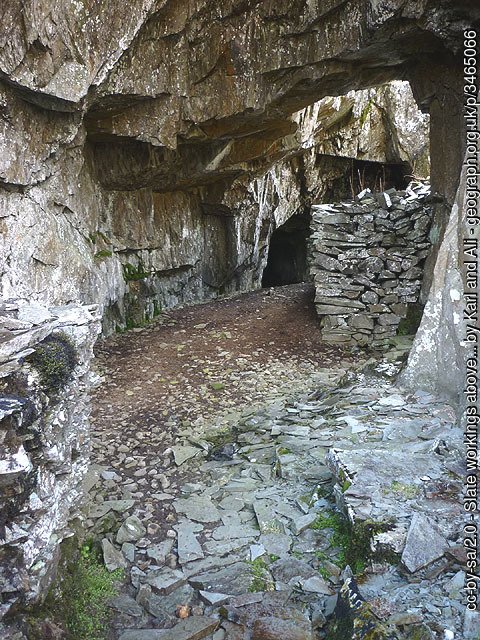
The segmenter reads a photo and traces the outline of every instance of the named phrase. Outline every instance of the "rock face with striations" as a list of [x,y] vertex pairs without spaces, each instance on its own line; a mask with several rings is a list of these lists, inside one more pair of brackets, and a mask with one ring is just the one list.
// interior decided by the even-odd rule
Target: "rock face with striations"
[[[397,129],[399,113],[407,113],[406,124],[415,109],[405,92],[396,96],[372,92],[365,98],[322,98],[380,84],[396,78],[409,79],[421,110],[432,112],[432,187],[452,202],[462,156],[458,143],[462,118],[455,100],[459,61],[457,54],[463,26],[477,17],[470,3],[426,3],[419,6],[395,0],[379,3],[372,0],[269,2],[222,3],[212,0],[189,3],[170,0],[136,0],[126,9],[113,0],[101,4],[87,0],[63,3],[61,9],[45,1],[29,14],[20,2],[9,2],[2,22],[0,54],[3,153],[1,166],[2,294],[32,296],[48,304],[77,300],[102,304],[105,328],[139,324],[165,307],[259,285],[272,229],[288,211],[276,212],[279,201],[294,195],[301,208],[305,185],[317,183],[324,192],[333,178],[344,176],[347,168],[337,157],[399,163],[407,160],[412,170],[423,170],[425,153],[417,145],[419,117],[399,135],[387,135]],[[434,247],[442,237],[448,205],[437,212],[434,222]],[[441,148],[437,140],[450,142]]]
[[[20,359],[61,325],[81,351],[80,364],[54,408],[43,391],[27,388],[37,413],[25,413],[15,399],[3,406],[7,451],[3,484],[9,488],[11,528],[4,527],[7,592],[5,609],[21,595],[32,601],[48,577],[53,551],[74,511],[86,459],[82,448],[88,432],[82,395],[88,385],[88,364],[98,328],[96,315],[77,322],[88,310],[44,312],[41,320],[18,313],[27,298],[45,305],[100,304],[106,330],[138,324],[167,307],[259,285],[272,230],[311,202],[336,190],[336,181],[346,181],[351,159],[397,164],[404,162],[414,171],[425,172],[426,154],[422,139],[398,122],[399,112],[415,113],[416,130],[426,131],[426,120],[418,114],[405,89],[369,89],[394,80],[408,80],[421,111],[430,113],[432,189],[445,197],[435,212],[431,237],[435,249],[441,244],[462,164],[461,49],[463,27],[480,19],[480,8],[467,0],[414,3],[403,0],[287,0],[271,1],[164,0],[36,2],[34,11],[22,0],[9,0],[4,8],[0,33],[0,274],[1,298],[21,300],[5,314],[2,345],[8,345],[0,377],[22,376]],[[46,419],[48,428],[39,436],[36,421]],[[37,473],[40,495],[32,491],[33,472]],[[436,250],[430,259],[427,283],[431,282]],[[441,300],[431,311],[443,317]],[[5,382],[4,395],[17,395]]]
[[[230,178],[223,175],[220,159],[202,170],[208,173],[207,184],[199,185],[191,172],[182,187],[161,188],[158,175],[148,186],[141,183],[149,173],[132,159],[125,140],[123,161],[117,158],[114,141],[94,143],[84,137],[89,118],[80,127],[73,150],[58,147],[58,169],[50,176],[45,175],[48,163],[42,154],[37,163],[44,174],[37,184],[37,166],[10,167],[19,183],[25,178],[26,193],[0,189],[4,233],[2,295],[25,295],[51,305],[75,299],[99,304],[104,312],[104,328],[108,331],[116,327],[139,325],[159,312],[178,304],[212,298],[221,293],[254,288],[260,285],[272,230],[306,207],[313,198],[319,198],[351,172],[352,159],[412,167],[428,163],[428,118],[417,110],[407,83],[400,83],[326,99],[290,118],[290,133],[278,142],[270,141],[277,162],[269,169],[272,159],[259,158],[252,167],[242,161]],[[18,144],[30,140],[29,154],[34,152],[35,131],[12,132],[10,139]],[[98,145],[105,149],[109,161],[100,165],[94,160]],[[407,141],[412,114],[418,136],[414,145]],[[63,114],[69,123],[61,132],[72,132],[72,116]],[[190,150],[187,162],[195,162],[196,149]],[[406,101],[411,108],[399,122]],[[14,159],[15,149],[3,157]],[[396,135],[389,135],[397,122]],[[106,170],[112,179],[104,180]]]
[[1,550],[0,579],[2,594],[0,618],[14,605],[33,603],[49,584],[57,561],[60,541],[73,534],[68,523],[78,514],[83,491],[82,483],[88,467],[89,439],[89,391],[93,381],[90,365],[94,344],[100,330],[100,318],[96,307],[70,305],[48,309],[40,305],[11,300],[0,305],[1,346],[0,351],[0,440],[2,444],[0,459],[0,540]]

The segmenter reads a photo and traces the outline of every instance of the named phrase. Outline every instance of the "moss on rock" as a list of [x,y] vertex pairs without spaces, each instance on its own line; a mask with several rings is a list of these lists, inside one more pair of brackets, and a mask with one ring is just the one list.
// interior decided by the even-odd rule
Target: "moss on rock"
[[34,353],[28,357],[28,362],[39,372],[41,386],[46,393],[55,393],[59,391],[64,387],[71,377],[73,371],[78,363],[78,358],[75,346],[69,337],[63,333],[59,333],[48,336],[41,342],[37,346]]

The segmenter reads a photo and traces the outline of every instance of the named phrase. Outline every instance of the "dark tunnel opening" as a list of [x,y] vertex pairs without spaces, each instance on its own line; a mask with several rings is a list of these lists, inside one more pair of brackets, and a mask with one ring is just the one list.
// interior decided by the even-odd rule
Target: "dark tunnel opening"
[[307,240],[309,236],[309,226],[310,216],[306,213],[301,213],[293,216],[284,224],[273,231],[270,241],[266,268],[263,273],[262,282],[262,287],[270,287],[301,283],[308,278],[307,255]]

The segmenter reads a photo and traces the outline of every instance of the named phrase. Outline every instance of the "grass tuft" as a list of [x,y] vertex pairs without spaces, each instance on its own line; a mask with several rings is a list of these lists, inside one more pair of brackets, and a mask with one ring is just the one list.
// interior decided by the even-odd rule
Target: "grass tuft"
[[121,582],[124,578],[124,570],[109,572],[104,565],[99,554],[93,547],[92,542],[82,546],[79,552],[65,565],[63,574],[51,589],[44,604],[36,614],[32,622],[42,619],[51,619],[65,630],[68,640],[105,640],[108,634],[111,609],[107,606],[110,599],[118,594]]

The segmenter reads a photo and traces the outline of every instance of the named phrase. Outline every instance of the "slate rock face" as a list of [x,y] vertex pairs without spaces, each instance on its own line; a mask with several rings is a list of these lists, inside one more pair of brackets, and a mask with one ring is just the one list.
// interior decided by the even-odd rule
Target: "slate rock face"
[[[6,587],[0,613],[6,612],[16,600],[35,601],[81,493],[81,481],[87,469],[89,363],[99,327],[98,308],[65,305],[72,300],[98,305],[106,330],[139,324],[170,307],[260,285],[271,231],[324,193],[332,180],[345,177],[351,158],[425,166],[426,119],[419,114],[406,87],[347,95],[350,91],[408,76],[422,109],[431,113],[432,189],[447,197],[433,220],[434,238],[442,239],[462,164],[461,62],[454,55],[461,45],[464,25],[479,18],[480,9],[465,0],[454,6],[366,0],[324,3],[306,0],[285,3],[200,0],[193,6],[171,0],[37,2],[33,12],[19,0],[7,1],[0,28],[0,219],[2,227],[1,264],[2,333],[0,363],[2,379],[25,374],[23,359],[48,335],[59,328],[68,333],[80,351],[79,367],[49,414],[36,389],[27,389],[31,405],[20,405],[10,392],[2,425],[9,434],[4,467],[10,516],[4,530],[5,546],[1,569]],[[401,303],[361,300],[340,295],[347,316],[369,303],[380,316],[392,304],[392,323],[377,324],[387,336],[402,311]],[[453,327],[454,315],[438,300],[432,302],[433,326]],[[379,274],[381,256],[366,256],[365,278]],[[4,302],[13,297],[38,301],[36,308],[21,318],[21,304]],[[409,133],[406,105],[396,108],[401,101],[407,101],[421,135]],[[406,280],[417,280],[418,265],[401,264]],[[396,264],[385,264],[385,283],[396,280]],[[276,548],[279,534],[265,534],[267,546]],[[25,447],[19,428],[28,429],[31,449]],[[453,254],[450,273],[458,274],[457,253]],[[399,296],[414,296],[407,282]],[[432,369],[434,386],[442,371]],[[421,219],[417,233],[427,231]]]
[[464,291],[465,284],[463,280],[462,270],[458,265],[456,257],[460,253],[459,240],[459,229],[465,229],[466,211],[466,170],[464,169],[447,227],[438,255],[438,260],[421,323],[405,369],[401,376],[402,383],[411,389],[419,387],[442,394],[456,405],[461,404],[465,401],[463,394],[466,365],[465,361],[471,351],[464,341],[464,325],[457,320],[464,315]]
[[[447,121],[452,133],[440,129],[442,149],[435,149],[434,189],[446,194],[440,168],[456,182],[461,161],[456,144],[442,144],[456,132],[448,95],[455,101],[455,61],[434,66],[432,59],[449,59],[461,40],[461,26],[477,13],[466,1],[455,6],[407,8],[398,0],[379,4],[366,0],[328,5],[302,0],[278,9],[265,2],[228,3],[220,6],[216,0],[201,0],[194,10],[170,0],[136,0],[127,10],[112,0],[101,5],[85,0],[58,8],[42,2],[33,15],[19,2],[10,2],[2,22],[0,58],[2,109],[7,115],[2,121],[0,182],[13,188],[0,193],[0,214],[6,227],[4,294],[37,295],[47,303],[60,303],[72,299],[101,304],[106,313],[105,328],[138,324],[171,306],[260,285],[274,220],[277,226],[308,204],[302,201],[322,195],[332,180],[346,176],[352,157],[383,163],[407,162],[416,172],[428,173],[428,119],[420,114],[405,83],[353,95],[347,92],[405,77],[405,62],[420,106],[427,112],[430,102],[443,106],[434,112],[438,127]],[[428,60],[421,54],[424,41],[429,41]],[[301,150],[304,162],[291,158]],[[255,179],[246,175],[253,167]]]
[[412,573],[424,567],[434,561],[443,556],[448,547],[447,541],[438,530],[436,524],[422,514],[415,514],[412,519],[411,525],[407,535],[406,544],[402,556],[402,562],[407,569]]
[[[0,322],[3,326],[0,353],[0,378],[3,394],[0,403],[0,429],[2,445],[0,459],[0,483],[2,487],[0,502],[0,542],[2,546],[2,559],[0,567],[0,581],[2,585],[2,602],[0,606],[0,619],[14,604],[34,602],[41,595],[58,559],[58,546],[65,537],[71,535],[67,523],[78,515],[83,491],[82,484],[88,470],[89,416],[89,392],[92,382],[90,363],[94,343],[100,330],[98,308],[73,305],[53,308],[14,299],[0,303]],[[57,379],[58,371],[62,371],[63,363],[55,351],[38,348],[44,340],[55,336],[75,352],[75,366],[65,378]],[[113,564],[122,562],[121,553],[117,551],[118,556],[109,558]],[[29,357],[38,347],[37,355],[29,361]],[[113,549],[107,540],[107,554]]]

